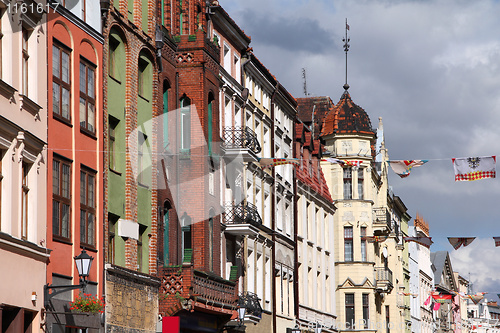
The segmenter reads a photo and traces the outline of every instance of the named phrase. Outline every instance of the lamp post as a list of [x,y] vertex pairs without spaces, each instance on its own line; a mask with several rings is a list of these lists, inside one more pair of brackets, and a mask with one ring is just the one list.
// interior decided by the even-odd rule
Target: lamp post
[[[78,271],[79,277],[79,284],[75,285],[50,285],[48,284],[44,285],[44,306],[46,309],[49,304],[51,298],[56,295],[64,292],[76,289],[81,289],[85,290],[85,288],[88,282],[87,280],[89,275],[92,262],[94,258],[86,253],[84,248],[80,254],[80,255],[74,257],[75,263]],[[50,290],[54,291],[50,294]]]

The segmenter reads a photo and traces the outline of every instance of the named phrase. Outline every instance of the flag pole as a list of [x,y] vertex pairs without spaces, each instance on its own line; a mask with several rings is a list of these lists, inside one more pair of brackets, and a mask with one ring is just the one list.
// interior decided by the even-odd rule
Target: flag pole
[[350,45],[348,43],[350,42],[350,38],[348,38],[348,34],[347,33],[350,27],[349,26],[347,22],[347,17],[345,23],[346,24],[345,29],[345,38],[341,39],[344,43],[345,59],[346,63],[345,70],[345,83],[343,87],[346,91],[349,89],[349,86],[347,82],[347,64],[348,56],[347,56],[349,49]]

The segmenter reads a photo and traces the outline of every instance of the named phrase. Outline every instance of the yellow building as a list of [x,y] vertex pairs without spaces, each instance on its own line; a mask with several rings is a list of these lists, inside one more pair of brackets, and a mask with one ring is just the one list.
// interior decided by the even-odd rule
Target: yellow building
[[[397,294],[405,290],[405,282],[409,277],[403,270],[406,266],[402,263],[404,251],[401,229],[401,223],[409,220],[405,206],[399,197],[394,196],[388,184],[387,171],[388,154],[384,146],[382,121],[377,130],[373,129],[368,114],[353,102],[346,88],[339,102],[335,105],[329,97],[319,97],[298,99],[299,104],[309,105],[309,110],[315,133],[319,134],[325,143],[326,154],[331,159],[321,164],[330,193],[337,209],[334,215],[334,244],[337,326],[338,331],[390,332],[392,330],[402,331],[406,329],[404,305]],[[344,163],[335,163],[336,158]]]

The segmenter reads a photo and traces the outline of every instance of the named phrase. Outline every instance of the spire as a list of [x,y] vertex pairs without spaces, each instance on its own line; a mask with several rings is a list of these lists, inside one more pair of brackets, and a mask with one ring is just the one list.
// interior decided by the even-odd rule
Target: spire
[[347,33],[350,28],[347,22],[347,17],[346,19],[345,36],[342,40],[344,43],[344,49],[346,56],[346,70],[345,83],[343,87],[347,93],[349,86],[347,82],[347,54],[349,50],[350,45],[348,44],[350,41],[350,37],[349,39]]

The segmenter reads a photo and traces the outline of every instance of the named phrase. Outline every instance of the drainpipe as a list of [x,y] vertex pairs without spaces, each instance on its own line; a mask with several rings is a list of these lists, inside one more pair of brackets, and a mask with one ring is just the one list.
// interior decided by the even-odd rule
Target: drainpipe
[[[276,232],[275,215],[276,207],[275,200],[276,182],[274,181],[272,186],[271,209],[272,210],[271,227],[273,231],[272,234],[273,249],[272,254],[272,263],[271,261],[273,278],[272,281],[272,294],[274,295],[273,304],[273,315],[272,319],[273,333],[276,333],[277,328],[276,315],[276,281],[274,272],[276,264]],[[271,150],[273,156],[274,154],[275,145],[274,142],[275,124],[274,107],[274,103],[278,88],[279,88],[279,81],[277,83],[271,98],[271,110],[270,110],[272,126],[271,145]],[[276,175],[275,168],[271,168],[272,174],[273,179],[276,179]]]

